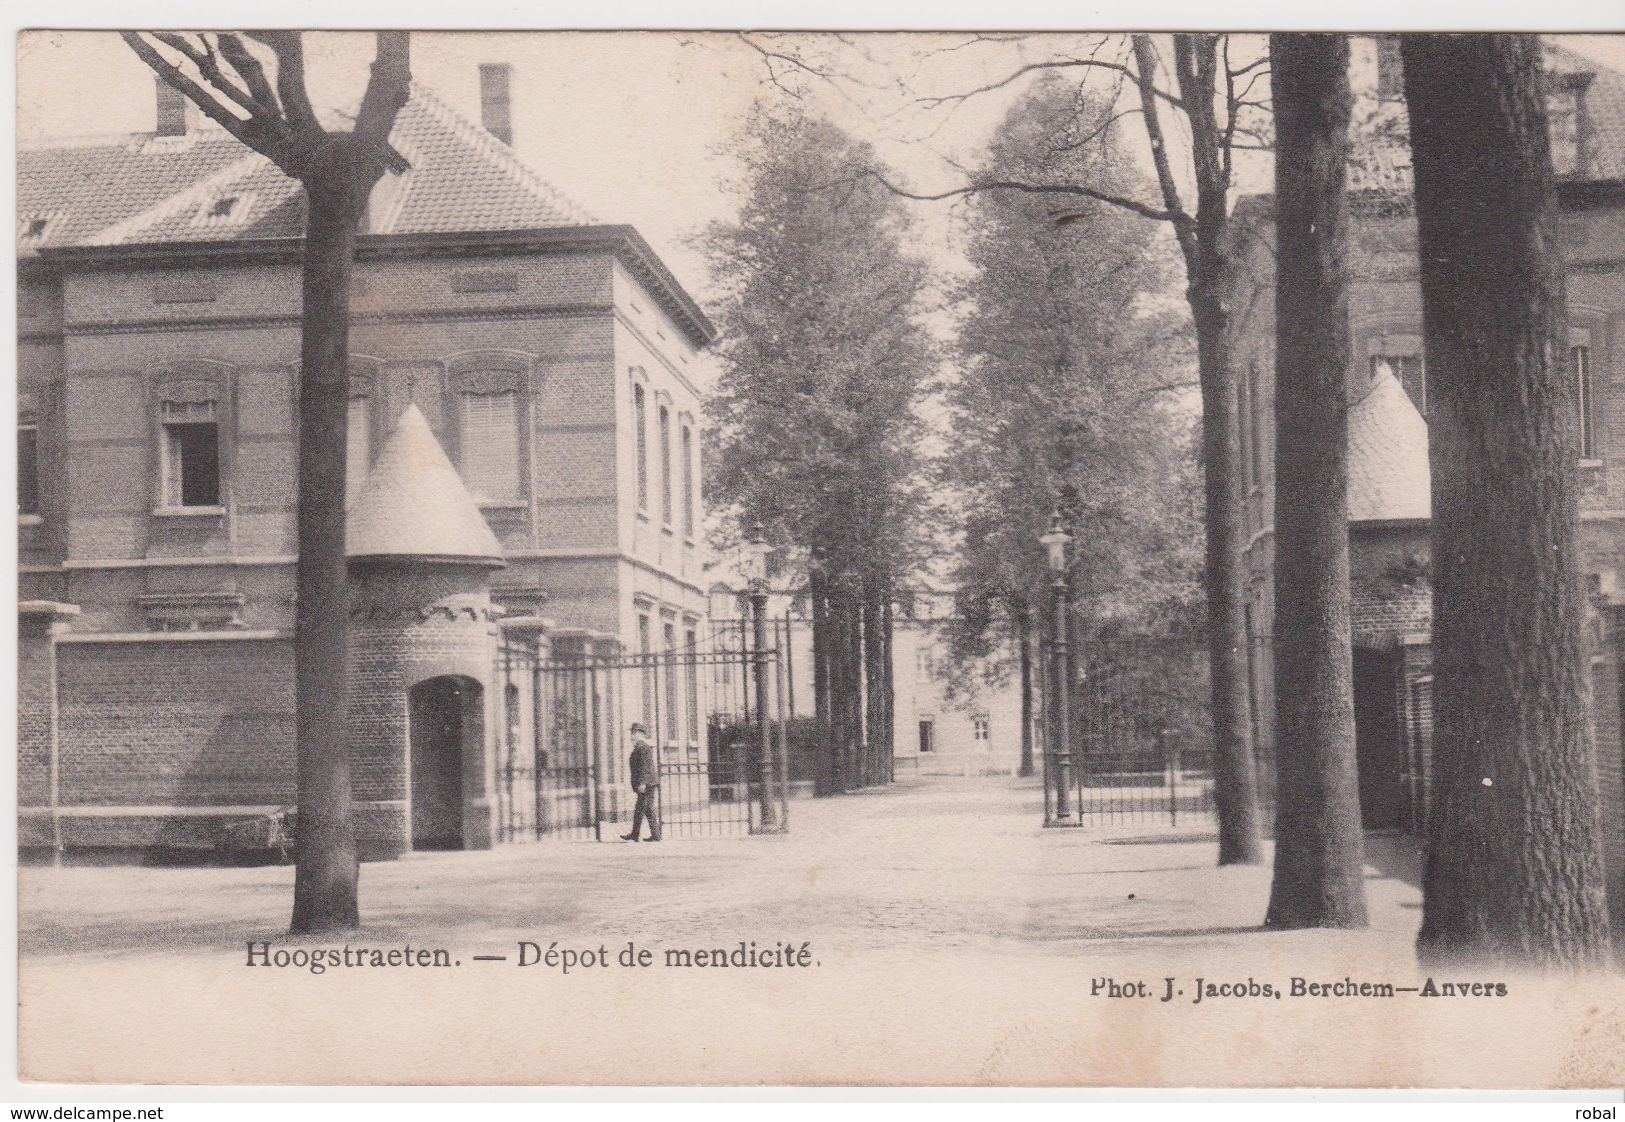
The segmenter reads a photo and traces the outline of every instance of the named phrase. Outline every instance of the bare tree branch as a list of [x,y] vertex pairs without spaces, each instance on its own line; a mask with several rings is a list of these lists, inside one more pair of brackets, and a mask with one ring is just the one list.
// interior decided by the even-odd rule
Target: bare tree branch
[[[302,179],[313,155],[324,145],[328,135],[316,118],[304,88],[303,63],[297,32],[261,32],[253,36],[277,53],[280,103],[261,65],[234,33],[219,35],[220,53],[249,86],[245,91],[222,70],[207,39],[199,45],[171,32],[151,32],[152,37],[198,68],[207,85],[200,84],[138,32],[120,32],[126,43],[161,79],[181,92],[212,120],[245,145],[268,158],[291,178]],[[408,35],[404,32],[380,32],[378,52],[356,127],[359,141],[384,149],[380,158],[387,169],[402,172],[411,166],[387,141],[396,116],[410,95]],[[245,118],[232,111],[233,104],[249,114]]]
[[388,142],[397,115],[410,98],[410,35],[404,31],[381,31],[376,33],[377,48],[368,83],[356,120],[354,135],[362,144],[378,150],[386,167],[399,171],[409,166]]
[[1155,169],[1167,212],[1174,224],[1177,237],[1186,260],[1188,274],[1194,281],[1196,265],[1199,259],[1194,222],[1184,209],[1172,171],[1154,92],[1156,53],[1149,34],[1136,34],[1132,39],[1139,72],[1138,82],[1145,124]]
[[[1122,74],[1138,83],[1139,79],[1134,70],[1124,64],[1096,58],[1070,58],[1049,60],[1025,64],[1002,78],[982,86],[953,94],[916,97],[916,102],[926,108],[937,108],[943,105],[962,103],[974,97],[1004,88],[1032,73],[1048,70],[1090,68],[1112,71]],[[1179,98],[1163,90],[1153,88],[1155,95],[1176,108],[1182,107]]]
[[294,31],[258,31],[247,33],[250,37],[270,48],[277,57],[277,86],[284,112],[292,125],[300,129],[318,127],[318,120],[310,103],[306,87],[301,33]]
[[822,82],[866,117],[872,116],[867,107],[843,88],[843,82],[872,90],[887,89],[858,79],[849,74],[839,75],[814,65],[798,54],[778,49],[757,41],[750,36],[759,35],[769,40],[781,37],[765,32],[741,31],[736,34],[737,39],[762,57],[768,73],[767,81],[783,93],[797,100],[803,100],[803,94],[783,80],[784,74],[795,71]]
[[1226,89],[1226,118],[1221,148],[1222,152],[1223,172],[1227,180],[1231,178],[1233,171],[1233,144],[1234,134],[1240,109],[1235,92],[1235,77],[1229,66],[1230,36],[1226,35],[1222,39],[1222,66]]
[[264,106],[260,111],[276,115],[282,115],[282,107],[259,61],[246,47],[238,35],[231,33],[222,33],[217,37],[221,54],[243,79],[258,106]]
[[297,172],[284,165],[274,153],[286,138],[286,130],[276,121],[257,117],[241,118],[230,111],[214,93],[191,78],[137,33],[125,31],[120,35],[136,54],[164,81],[183,93],[207,116],[248,147],[268,156],[290,175],[297,177]]
[[257,103],[250,92],[243,89],[230,79],[220,68],[215,54],[206,37],[200,36],[201,44],[193,44],[182,34],[154,31],[152,35],[154,39],[185,57],[197,67],[200,74],[214,89],[225,95],[253,117],[265,112],[265,108]]
[[[1149,219],[1171,222],[1178,228],[1191,220],[1185,214],[1161,210],[1130,198],[1074,184],[1036,184],[1010,180],[990,180],[970,184],[938,193],[925,194],[913,192],[892,183],[879,170],[869,169],[868,174],[894,195],[918,201],[939,201],[988,191],[1003,190],[1034,194],[1079,196],[1126,209]],[[1057,215],[1056,221],[1061,224],[1076,220],[1079,215]]]

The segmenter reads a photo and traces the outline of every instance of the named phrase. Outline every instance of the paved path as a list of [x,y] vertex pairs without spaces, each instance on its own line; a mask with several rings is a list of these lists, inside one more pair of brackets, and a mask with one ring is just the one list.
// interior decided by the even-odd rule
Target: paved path
[[[485,943],[547,931],[695,943],[737,936],[746,926],[856,951],[980,946],[1006,953],[1065,953],[1085,942],[1217,936],[1258,926],[1268,885],[1261,869],[1216,869],[1213,836],[1199,829],[1171,832],[1159,825],[1098,831],[1042,830],[1040,792],[1031,782],[993,778],[943,780],[791,805],[791,833],[783,837],[668,840],[657,845],[547,841],[479,853],[434,853],[363,867],[362,908],[368,938],[424,937]],[[91,955],[153,950],[156,932],[169,952],[237,947],[250,931],[265,939],[283,939],[291,892],[292,869],[87,868],[25,869],[22,881],[23,953]],[[1414,925],[1414,893],[1386,884],[1397,905],[1386,917],[1397,926]]]
[[[1373,926],[1364,932],[1262,932],[1268,869],[1217,867],[1213,836],[1195,832],[1042,830],[1035,785],[998,779],[944,780],[792,806],[789,836],[638,844],[545,842],[478,854],[433,854],[363,868],[361,947],[446,947],[461,965],[451,970],[283,970],[245,966],[245,943],[265,940],[287,950],[341,942],[286,938],[291,869],[26,868],[20,882],[24,1069],[40,1074],[192,1080],[623,1081],[943,1081],[1144,1083],[1545,1083],[1570,1056],[1577,994],[1543,997],[1510,1020],[1467,1009],[1365,1001],[1158,1001],[1169,976],[1191,991],[1197,978],[1287,986],[1291,976],[1416,981],[1410,946],[1419,916],[1416,888],[1368,869]],[[815,967],[764,971],[662,968],[665,949],[729,949],[742,942],[808,944]],[[616,952],[630,942],[655,951],[651,970],[516,968],[519,942]],[[1512,1033],[1505,1055],[1485,1040],[1471,1079],[1454,1067],[1462,1036]],[[1151,996],[1124,1000],[1091,992],[1103,981],[1147,983]],[[1535,1046],[1528,1034],[1548,1021],[1556,1026]],[[474,962],[474,954],[509,955],[508,962]]]

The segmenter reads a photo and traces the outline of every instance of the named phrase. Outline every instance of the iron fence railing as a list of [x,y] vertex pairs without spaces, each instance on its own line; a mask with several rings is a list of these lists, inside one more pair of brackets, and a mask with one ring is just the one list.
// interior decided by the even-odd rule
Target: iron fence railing
[[[620,833],[633,814],[634,795],[628,784],[631,723],[644,724],[660,769],[659,809],[663,837],[713,837],[782,830],[788,818],[784,682],[777,628],[762,651],[732,623],[715,627],[664,627],[665,636],[682,638],[660,650],[625,652],[601,640],[573,638],[556,641],[550,658],[517,644],[504,644],[498,651],[496,669],[506,708],[500,728],[497,806],[500,839],[509,842],[546,839],[601,840]],[[767,721],[756,712],[755,676],[759,664],[767,684]]]

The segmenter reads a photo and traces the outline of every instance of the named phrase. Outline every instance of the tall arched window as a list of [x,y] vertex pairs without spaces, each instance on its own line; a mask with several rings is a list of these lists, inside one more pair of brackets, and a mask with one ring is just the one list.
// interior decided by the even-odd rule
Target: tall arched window
[[670,527],[673,523],[672,449],[670,415],[669,408],[663,405],[658,409],[659,431],[659,450],[661,461],[662,487],[662,521],[665,526]]
[[370,398],[363,394],[357,394],[350,397],[347,425],[346,498],[347,506],[352,503],[364,483],[370,468],[371,441],[370,436]]
[[683,529],[685,538],[693,538],[695,531],[695,497],[692,428],[684,424],[681,436]]
[[645,388],[640,384],[634,382],[633,391],[637,484],[637,497],[639,510],[647,511],[649,502],[647,428],[647,405]]

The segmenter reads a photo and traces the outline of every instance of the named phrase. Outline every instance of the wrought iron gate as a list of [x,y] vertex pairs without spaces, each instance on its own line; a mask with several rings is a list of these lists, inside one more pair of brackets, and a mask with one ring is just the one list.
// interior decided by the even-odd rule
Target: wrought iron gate
[[[630,822],[635,797],[628,784],[629,729],[634,720],[647,726],[662,776],[657,805],[665,838],[712,837],[783,831],[787,821],[783,663],[777,643],[758,652],[735,624],[706,628],[688,627],[684,646],[643,653],[620,653],[612,642],[571,635],[556,638],[551,658],[509,644],[500,648],[496,670],[507,708],[500,738],[499,837],[504,841],[552,839],[604,840],[622,832]],[[758,667],[769,688],[766,721],[753,698]]]
[[1053,713],[1047,714],[1048,743],[1045,754],[1045,819],[1046,825],[1212,827],[1215,822],[1211,736],[1207,697],[1207,661],[1205,651],[1187,642],[1164,640],[1084,643],[1069,676],[1072,680],[1071,744],[1057,745]]

